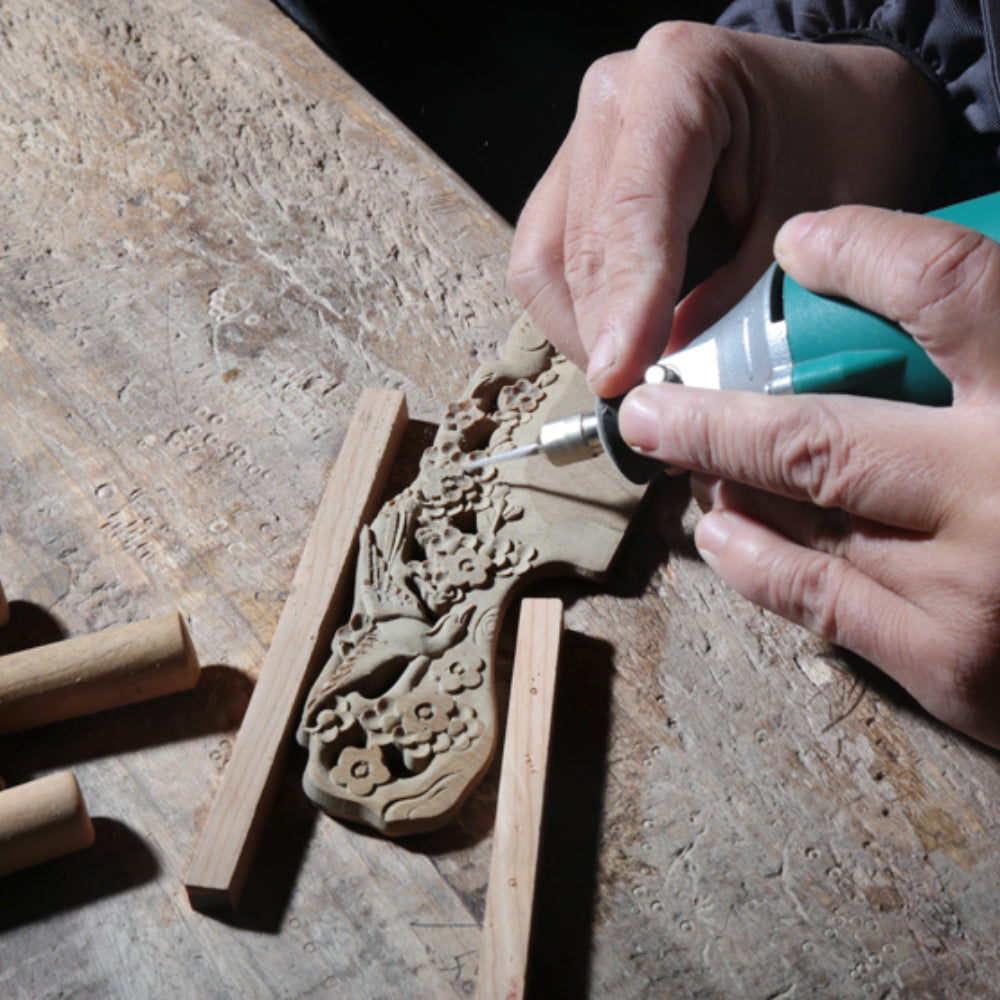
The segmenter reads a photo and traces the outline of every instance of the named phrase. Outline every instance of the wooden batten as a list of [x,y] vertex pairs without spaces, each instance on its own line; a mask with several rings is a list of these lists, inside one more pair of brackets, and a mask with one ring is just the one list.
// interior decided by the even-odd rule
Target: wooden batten
[[346,590],[360,526],[371,518],[380,501],[407,422],[405,396],[398,391],[366,390],[361,397],[323,496],[236,741],[235,749],[203,830],[185,882],[190,901],[196,908],[236,907],[286,760],[289,741],[307,688],[328,652]]
[[479,967],[478,1000],[517,1000],[524,997],[542,820],[564,606],[557,598],[526,599],[521,606],[499,790]]

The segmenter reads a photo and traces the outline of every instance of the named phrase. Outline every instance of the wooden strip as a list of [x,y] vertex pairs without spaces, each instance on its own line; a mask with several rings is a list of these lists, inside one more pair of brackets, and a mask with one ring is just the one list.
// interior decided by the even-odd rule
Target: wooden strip
[[0,876],[85,848],[94,842],[94,830],[75,776],[67,771],[44,777],[0,792]]
[[563,612],[561,600],[548,598],[523,600],[521,607],[501,773],[479,966],[478,993],[479,1000],[516,1000],[524,996],[543,809],[543,797],[547,770]]
[[3,589],[2,584],[0,584],[0,626],[7,624],[10,616],[9,607]]
[[193,688],[199,678],[199,664],[182,617],[175,612],[144,621],[126,624],[0,657],[0,734],[15,732]]
[[360,527],[374,516],[405,427],[407,418],[405,396],[399,391],[365,390],[361,398],[324,493],[236,741],[232,757],[207,820],[185,881],[190,900],[195,908],[236,907],[282,772],[292,731],[307,688],[330,649],[345,593]]

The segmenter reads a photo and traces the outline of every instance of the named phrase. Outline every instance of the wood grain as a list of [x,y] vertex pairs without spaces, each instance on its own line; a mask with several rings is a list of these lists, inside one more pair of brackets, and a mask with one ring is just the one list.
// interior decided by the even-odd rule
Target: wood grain
[[286,761],[290,738],[307,688],[328,652],[348,585],[360,527],[371,518],[383,493],[407,421],[406,404],[402,392],[366,390],[362,395],[320,503],[245,716],[226,773],[213,804],[186,879],[187,893],[195,907],[237,906]]
[[562,602],[554,598],[527,598],[521,604],[499,788],[483,930],[477,996],[482,1000],[516,1000],[524,996],[541,834],[563,616]]
[[[236,919],[210,919],[192,910],[182,884],[330,471],[363,388],[404,390],[414,424],[405,456],[418,453],[479,364],[494,359],[521,311],[505,289],[510,230],[475,194],[265,0],[39,1],[2,6],[0,57],[0,572],[13,614],[0,639],[80,635],[177,607],[188,621],[204,670],[195,691],[0,738],[0,769],[12,785],[70,768],[78,775],[98,836],[83,865],[74,856],[5,876],[0,914],[0,995],[20,999],[62,994],[85,1000],[351,996],[364,1000],[409,996],[466,998],[475,992],[499,761],[447,828],[397,844],[319,815],[305,803],[293,768],[281,787]],[[548,582],[566,604],[563,667],[533,934],[532,984],[543,997],[869,999],[1000,996],[1000,772],[995,755],[939,727],[866,666],[748,604],[714,578],[690,542],[698,513],[681,481],[654,484],[605,584]],[[499,637],[499,697],[510,670],[512,637]]]
[[75,776],[70,772],[60,772],[0,792],[0,877],[86,848],[93,843],[95,834],[84,800]]
[[11,733],[191,689],[196,685],[200,674],[198,658],[181,615],[172,613],[45,645],[0,657],[0,734]]

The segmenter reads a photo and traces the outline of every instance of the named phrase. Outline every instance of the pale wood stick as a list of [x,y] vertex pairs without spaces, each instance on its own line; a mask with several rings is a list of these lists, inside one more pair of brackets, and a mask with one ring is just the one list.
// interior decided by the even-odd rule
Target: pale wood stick
[[0,583],[0,626],[7,624],[10,616],[9,607],[3,590],[2,583]]
[[0,792],[0,876],[85,848],[94,842],[94,830],[76,779],[71,772],[66,771],[47,776]]
[[0,657],[0,735],[140,701],[195,687],[199,676],[199,664],[181,615],[171,613],[148,620],[126,624]]
[[563,614],[562,601],[550,599],[524,599],[521,606],[499,788],[478,975],[478,1000],[517,1000],[524,995],[549,749]]
[[309,684],[329,652],[345,592],[361,526],[372,518],[381,499],[407,420],[405,397],[400,391],[366,390],[361,397],[323,496],[238,735],[234,751],[210,811],[187,876],[186,886],[191,904],[199,908],[237,906],[268,813],[280,780],[293,728]]

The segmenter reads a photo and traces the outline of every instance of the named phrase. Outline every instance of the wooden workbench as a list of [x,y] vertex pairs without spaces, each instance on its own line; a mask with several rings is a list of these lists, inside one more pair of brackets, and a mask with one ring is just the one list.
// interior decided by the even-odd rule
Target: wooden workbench
[[[14,611],[0,650],[181,609],[206,668],[195,692],[0,739],[0,771],[11,785],[69,766],[77,773],[98,832],[87,852],[0,879],[0,995],[6,998],[467,997],[474,994],[497,768],[446,830],[395,843],[316,814],[299,791],[300,754],[286,777],[240,912],[230,919],[193,913],[181,884],[332,463],[362,386],[405,388],[414,417],[410,454],[480,361],[494,355],[518,313],[503,284],[509,231],[487,207],[264,0],[18,0],[0,7],[0,576]],[[554,585],[569,606],[553,758],[552,817],[546,831],[534,946],[537,996],[750,998],[991,997],[1000,994],[1000,782],[996,756],[937,726],[869,670],[732,596],[694,556],[683,483],[657,484],[607,586]]]

